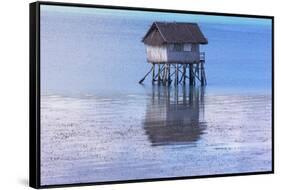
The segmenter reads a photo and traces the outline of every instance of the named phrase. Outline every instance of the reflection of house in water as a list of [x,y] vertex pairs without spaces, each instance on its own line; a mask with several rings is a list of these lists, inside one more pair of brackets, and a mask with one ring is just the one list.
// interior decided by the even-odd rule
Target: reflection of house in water
[[204,117],[204,87],[196,88],[194,87],[186,88],[185,85],[180,88],[171,88],[163,86],[152,86],[152,98],[147,107],[144,123],[144,128],[147,135],[152,145],[159,145],[182,144],[197,141],[205,128]]

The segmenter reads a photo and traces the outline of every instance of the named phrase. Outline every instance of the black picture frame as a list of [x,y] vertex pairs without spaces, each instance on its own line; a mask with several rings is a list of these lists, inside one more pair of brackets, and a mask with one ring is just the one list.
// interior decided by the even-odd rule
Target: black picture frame
[[[146,182],[168,180],[177,180],[188,179],[203,178],[220,177],[249,175],[266,174],[274,174],[274,16],[255,15],[224,13],[195,11],[177,10],[159,9],[151,8],[129,7],[118,6],[98,5],[74,3],[49,2],[45,1],[40,1],[38,2],[30,3],[29,8],[29,35],[30,43],[29,56],[30,61],[29,90],[29,142],[29,185],[34,188],[46,188],[61,187],[80,186],[89,185],[112,184]],[[40,182],[40,5],[52,5],[72,7],[78,7],[101,8],[122,10],[163,12],[174,13],[199,14],[200,15],[228,16],[235,17],[270,19],[272,24],[272,34],[271,38],[272,42],[272,80],[271,78],[272,86],[272,124],[271,128],[272,134],[272,170],[268,171],[226,174],[201,175],[199,176],[184,176],[168,178],[145,179],[133,180],[111,181],[102,182],[84,183],[53,185],[41,185]]]

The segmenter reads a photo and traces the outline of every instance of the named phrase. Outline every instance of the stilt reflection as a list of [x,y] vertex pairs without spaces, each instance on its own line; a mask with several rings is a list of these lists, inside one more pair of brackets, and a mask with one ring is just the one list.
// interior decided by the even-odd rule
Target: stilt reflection
[[197,141],[200,137],[206,127],[206,123],[204,121],[204,87],[191,87],[183,85],[184,86],[172,87],[152,85],[152,89],[151,100],[148,102],[147,107],[144,123],[143,122],[145,132],[149,140],[153,146],[165,145],[180,144],[184,144]]

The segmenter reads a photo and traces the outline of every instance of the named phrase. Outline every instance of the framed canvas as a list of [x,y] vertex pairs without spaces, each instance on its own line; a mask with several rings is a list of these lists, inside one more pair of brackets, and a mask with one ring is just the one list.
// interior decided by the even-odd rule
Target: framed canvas
[[30,186],[35,188],[133,182],[258,174],[268,174],[274,172],[274,54],[274,18],[270,16],[249,15],[140,8],[47,2],[35,2],[30,4]]

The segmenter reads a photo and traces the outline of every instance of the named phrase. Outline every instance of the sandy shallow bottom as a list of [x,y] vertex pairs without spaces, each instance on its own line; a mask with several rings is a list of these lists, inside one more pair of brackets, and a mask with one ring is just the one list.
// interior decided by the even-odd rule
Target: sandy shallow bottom
[[186,94],[180,94],[169,92],[160,92],[144,95],[120,95],[112,97],[91,96],[83,97],[41,96],[41,185],[65,184],[136,179],[219,174],[264,171],[271,170],[271,95],[204,95],[200,90]]

